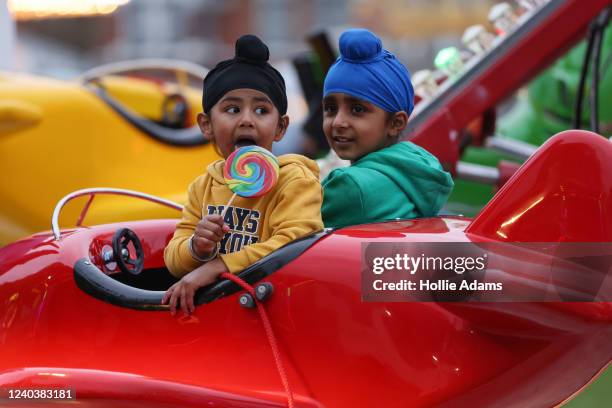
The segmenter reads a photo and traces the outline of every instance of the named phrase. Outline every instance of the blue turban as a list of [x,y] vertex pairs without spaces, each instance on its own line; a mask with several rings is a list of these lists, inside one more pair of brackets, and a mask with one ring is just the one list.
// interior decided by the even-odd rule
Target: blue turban
[[344,93],[370,102],[388,112],[394,112],[405,111],[409,115],[413,109],[414,90],[410,80],[410,74],[406,67],[390,52],[382,48],[382,41],[371,32],[365,29],[351,29],[342,33],[339,40],[340,55],[328,72],[324,82],[324,97],[331,93]]

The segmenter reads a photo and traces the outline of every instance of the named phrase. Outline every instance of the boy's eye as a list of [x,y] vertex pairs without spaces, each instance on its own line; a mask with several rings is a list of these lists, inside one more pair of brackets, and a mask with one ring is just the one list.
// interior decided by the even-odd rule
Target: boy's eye
[[337,109],[337,107],[335,105],[331,104],[324,104],[323,109],[325,113],[334,113]]
[[225,112],[235,114],[240,112],[240,109],[238,107],[234,106],[230,106],[225,109]]
[[255,113],[258,115],[262,115],[268,112],[269,111],[265,108],[263,107],[259,107],[255,109]]
[[352,106],[352,111],[357,114],[364,113],[366,110],[364,106],[359,104],[356,104]]

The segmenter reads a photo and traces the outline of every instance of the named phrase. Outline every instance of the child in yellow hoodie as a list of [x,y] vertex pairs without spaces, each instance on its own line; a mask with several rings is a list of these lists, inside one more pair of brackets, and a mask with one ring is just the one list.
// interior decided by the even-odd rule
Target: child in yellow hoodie
[[[220,215],[233,194],[223,178],[224,159],[210,164],[206,172],[189,185],[188,199],[173,237],[164,251],[164,258],[169,271],[181,280],[168,289],[161,303],[169,303],[171,312],[175,313],[178,301],[184,313],[189,314],[194,310],[193,296],[196,290],[215,281],[223,271],[237,273],[256,261],[291,241],[323,228],[321,217],[322,192],[318,177],[318,168],[314,162],[300,155],[284,155],[279,157],[280,170],[277,184],[271,191],[261,197],[251,198],[237,197],[221,219]],[[214,142],[221,155],[226,159],[236,147],[253,144],[271,150],[273,142],[281,140],[289,123],[285,85],[281,74],[268,63],[269,53],[267,46],[255,36],[245,35],[236,42],[235,58],[221,62],[204,78],[203,103],[204,112],[198,115],[198,124],[203,134]]]

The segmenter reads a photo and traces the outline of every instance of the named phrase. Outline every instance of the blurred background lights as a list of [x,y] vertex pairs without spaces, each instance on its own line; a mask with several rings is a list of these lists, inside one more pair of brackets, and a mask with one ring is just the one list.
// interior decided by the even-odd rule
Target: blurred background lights
[[14,19],[23,21],[37,19],[75,17],[100,15],[109,14],[115,11],[119,7],[126,4],[131,0],[8,0],[8,8]]

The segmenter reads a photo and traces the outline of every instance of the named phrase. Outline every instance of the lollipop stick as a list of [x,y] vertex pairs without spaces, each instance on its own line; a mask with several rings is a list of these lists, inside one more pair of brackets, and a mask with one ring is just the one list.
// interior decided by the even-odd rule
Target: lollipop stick
[[235,192],[228,202],[223,210],[221,214],[222,219],[226,218],[225,217],[226,212],[229,207],[233,202],[237,195]]

